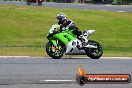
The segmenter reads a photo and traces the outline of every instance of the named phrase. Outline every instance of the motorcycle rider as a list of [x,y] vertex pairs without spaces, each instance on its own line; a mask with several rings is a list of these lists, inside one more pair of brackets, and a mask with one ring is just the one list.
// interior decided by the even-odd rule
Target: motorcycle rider
[[87,40],[82,38],[82,36],[81,38],[82,33],[79,28],[77,28],[72,20],[69,20],[67,19],[65,14],[61,13],[59,14],[58,14],[56,18],[57,20],[57,22],[60,26],[60,31],[67,30],[68,29],[72,29],[74,34],[78,36],[76,37],[82,41],[83,39],[86,43]]
[[60,29],[61,31],[69,29],[73,29],[73,33],[78,36],[76,37],[79,37],[82,33],[75,25],[73,21],[71,20],[69,20],[67,19],[65,14],[61,13],[57,15],[56,20],[57,18],[57,22],[60,26]]
[[[60,26],[60,31],[63,31],[68,29],[72,29],[74,34],[77,35],[77,38],[82,41],[83,46],[87,41],[87,39],[86,39],[81,36],[82,34],[82,33],[79,28],[77,28],[72,20],[69,20],[67,19],[65,14],[61,13],[59,14],[58,14],[56,18],[57,20],[57,22]],[[82,46],[77,45],[77,46],[80,50]],[[67,51],[68,53],[68,50]]]

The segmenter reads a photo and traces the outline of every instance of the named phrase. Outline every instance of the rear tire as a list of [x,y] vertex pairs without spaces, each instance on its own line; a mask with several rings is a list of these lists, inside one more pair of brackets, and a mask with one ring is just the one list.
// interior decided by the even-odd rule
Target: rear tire
[[[46,46],[46,51],[49,56],[55,59],[58,59],[62,57],[64,53],[64,48],[61,47],[61,50],[56,51],[58,52],[53,52],[52,49],[53,44],[50,42],[48,42]],[[60,46],[59,44],[58,46]]]
[[87,56],[93,59],[98,59],[102,56],[103,52],[103,50],[101,46],[98,42],[91,40],[90,41],[89,39],[88,44],[92,45],[97,46],[97,49],[91,48],[86,48],[85,51]]

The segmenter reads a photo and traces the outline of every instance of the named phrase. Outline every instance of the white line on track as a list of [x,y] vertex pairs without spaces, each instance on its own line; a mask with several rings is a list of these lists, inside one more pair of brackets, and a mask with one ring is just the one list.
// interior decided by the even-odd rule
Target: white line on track
[[100,10],[103,11],[109,11],[107,10]]
[[72,82],[77,80],[41,80],[39,81],[50,82]]
[[132,57],[100,57],[103,59],[132,59]]
[[126,12],[124,11],[116,11],[119,12]]
[[0,58],[30,58],[30,56],[0,56]]
[[90,10],[88,9],[82,9],[85,11]]
[[107,6],[114,6],[112,5],[104,5]]
[[[0,58],[51,58],[49,57],[37,57],[25,56],[0,56]],[[102,57],[99,59],[132,59],[132,57]],[[75,58],[90,58],[88,57],[81,57],[77,56],[79,57],[72,56],[69,56],[65,57],[61,57],[64,58],[72,58],[70,59]]]

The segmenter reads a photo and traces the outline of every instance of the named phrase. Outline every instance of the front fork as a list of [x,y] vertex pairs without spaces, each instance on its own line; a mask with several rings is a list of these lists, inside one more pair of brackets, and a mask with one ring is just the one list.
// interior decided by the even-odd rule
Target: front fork
[[59,40],[58,39],[56,40],[51,40],[51,41],[53,45],[52,44],[51,48],[53,52],[57,52],[61,50],[62,48],[59,44]]

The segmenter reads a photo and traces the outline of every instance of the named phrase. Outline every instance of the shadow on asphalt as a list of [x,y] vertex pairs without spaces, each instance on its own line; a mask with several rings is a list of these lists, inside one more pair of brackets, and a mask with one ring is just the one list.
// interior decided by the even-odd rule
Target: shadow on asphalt
[[[88,57],[61,57],[63,58],[59,58],[62,59],[92,59]],[[48,59],[55,59],[53,58],[49,58],[51,57],[47,58]]]

